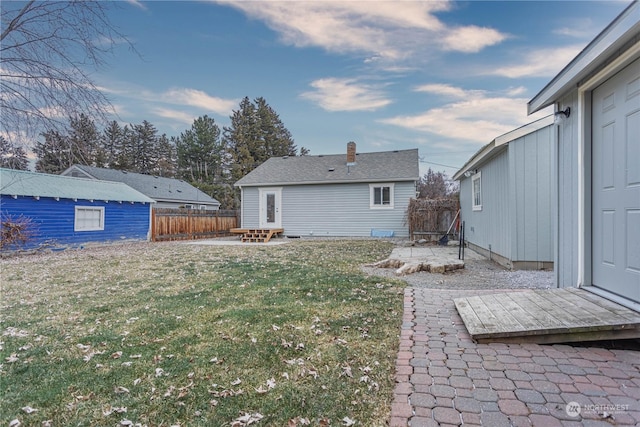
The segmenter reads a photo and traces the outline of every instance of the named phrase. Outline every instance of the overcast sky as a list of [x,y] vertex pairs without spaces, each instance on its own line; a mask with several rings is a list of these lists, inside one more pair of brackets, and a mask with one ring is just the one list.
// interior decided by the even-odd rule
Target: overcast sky
[[462,1],[353,1],[134,1],[114,3],[111,19],[136,47],[139,55],[130,52],[123,43],[107,66],[94,76],[115,105],[120,123],[139,123],[146,119],[169,136],[177,136],[202,114],[212,116],[221,128],[229,125],[229,117],[243,97],[264,97],[291,132],[298,147],[306,147],[314,154],[346,153],[346,142],[355,140],[359,153],[419,147],[422,173],[429,167],[452,176],[479,148],[496,137],[552,112],[548,109],[534,116],[526,116],[526,103],[628,5],[629,1]]

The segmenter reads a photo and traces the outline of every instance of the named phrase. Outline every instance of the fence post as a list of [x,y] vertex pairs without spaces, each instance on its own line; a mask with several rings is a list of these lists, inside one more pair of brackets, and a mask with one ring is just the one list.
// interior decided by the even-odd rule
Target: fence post
[[151,241],[155,243],[157,235],[156,224],[156,215],[155,208],[151,207]]

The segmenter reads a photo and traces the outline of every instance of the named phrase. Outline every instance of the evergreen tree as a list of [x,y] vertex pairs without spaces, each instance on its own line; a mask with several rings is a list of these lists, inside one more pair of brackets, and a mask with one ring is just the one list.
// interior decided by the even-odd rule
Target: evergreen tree
[[26,152],[22,147],[8,141],[2,136],[0,136],[0,167],[18,170],[28,170],[28,160]]
[[247,174],[269,158],[275,156],[296,155],[296,148],[292,136],[281,121],[277,113],[269,106],[264,98],[257,98],[254,105],[246,96],[241,102],[238,110],[232,113],[230,127],[225,127],[223,140],[229,155],[229,167],[232,180],[236,181]]
[[123,138],[124,136],[124,131],[120,126],[118,122],[114,120],[108,123],[107,127],[103,131],[101,138],[101,144],[106,160],[106,166],[110,168],[117,169],[119,156],[124,144]]
[[290,132],[286,128],[280,119],[278,114],[269,106],[264,98],[260,97],[255,100],[256,108],[260,130],[260,137],[262,140],[262,144],[256,148],[256,160],[261,163],[274,156],[295,156],[297,149]]
[[133,153],[133,171],[145,174],[153,174],[158,158],[158,153],[156,152],[157,144],[157,129],[149,122],[144,120],[142,124],[133,126],[133,131],[130,135],[131,139],[131,145]]
[[224,127],[224,142],[229,154],[231,179],[235,182],[253,170],[257,165],[252,153],[259,142],[259,129],[254,105],[250,101],[246,96],[241,102],[239,106],[239,110],[232,112],[230,127]]
[[104,167],[106,161],[104,152],[101,148],[100,135],[94,121],[82,113],[78,116],[70,119],[70,125],[67,137],[67,141],[70,146],[71,151],[74,153],[75,163],[90,166]]
[[213,183],[220,180],[223,175],[223,164],[225,153],[224,146],[220,138],[221,132],[214,119],[205,115],[194,120],[191,129],[185,131],[179,137],[174,139],[176,146],[179,172],[179,176],[184,179],[191,182]]
[[74,164],[77,158],[74,154],[68,141],[66,136],[60,134],[58,131],[51,130],[41,134],[44,138],[44,142],[37,142],[33,150],[38,159],[36,163],[36,171],[45,173],[58,174]]
[[154,170],[154,175],[171,178],[176,176],[176,166],[177,164],[176,149],[173,142],[164,133],[156,140],[157,150],[158,154]]
[[136,154],[135,150],[136,142],[135,133],[133,129],[133,125],[125,125],[121,130],[120,142],[117,146],[116,152],[116,156],[113,161],[113,168],[115,169],[127,171],[135,171],[135,158]]

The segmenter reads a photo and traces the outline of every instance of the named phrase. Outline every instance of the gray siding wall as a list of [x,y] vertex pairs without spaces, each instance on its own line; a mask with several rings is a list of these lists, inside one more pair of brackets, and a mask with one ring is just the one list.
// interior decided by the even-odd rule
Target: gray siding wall
[[[362,183],[331,185],[299,185],[282,187],[282,225],[285,235],[296,236],[344,236],[367,237],[371,235],[371,229],[386,230],[393,230],[396,237],[408,237],[408,225],[403,223],[410,198],[415,197],[415,182],[396,182],[394,186],[394,209],[370,209],[370,191],[368,183]],[[243,209],[242,228],[259,227],[259,191],[257,187],[244,187],[243,192]]]
[[555,126],[551,125],[509,143],[509,189],[511,208],[510,222],[514,230],[511,234],[512,240],[510,257],[512,261],[521,261],[552,262],[554,258],[553,242],[554,236],[554,216],[553,212],[555,191],[553,174],[555,170],[553,163],[555,156],[554,150],[555,144]]
[[241,227],[244,228],[259,227],[259,187],[242,187],[241,202]]
[[466,240],[475,245],[488,250],[491,244],[491,251],[511,260],[511,249],[513,228],[510,224],[509,186],[508,172],[509,174],[508,154],[505,150],[483,164],[478,166],[477,170],[481,173],[481,185],[482,211],[472,211],[472,178],[463,178],[461,184],[461,193],[460,198],[462,219],[465,223],[465,232]]
[[512,141],[499,153],[478,166],[477,170],[481,173],[482,211],[472,211],[472,178],[461,179],[461,208],[462,218],[465,222],[466,238],[468,242],[488,251],[491,244],[491,252],[499,255],[512,262],[554,262],[555,213],[556,195],[555,187],[556,131],[552,125]]
[[[555,266],[557,285],[561,287],[575,287],[578,280],[578,221],[579,213],[578,204],[579,180],[578,155],[579,151],[578,134],[578,126],[579,120],[565,120],[558,128],[557,162],[558,180],[557,204],[558,208],[557,227],[558,242]],[[563,109],[570,105],[573,114],[578,111],[577,98],[577,90],[559,102]]]

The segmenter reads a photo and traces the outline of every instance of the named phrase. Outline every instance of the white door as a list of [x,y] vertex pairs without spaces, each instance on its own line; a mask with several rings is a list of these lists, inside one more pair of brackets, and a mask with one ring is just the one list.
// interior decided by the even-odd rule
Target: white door
[[265,188],[259,190],[259,195],[260,199],[259,203],[260,217],[260,228],[264,229],[281,228],[281,188]]
[[636,60],[593,91],[592,96],[592,275],[593,285],[640,304],[640,60]]

